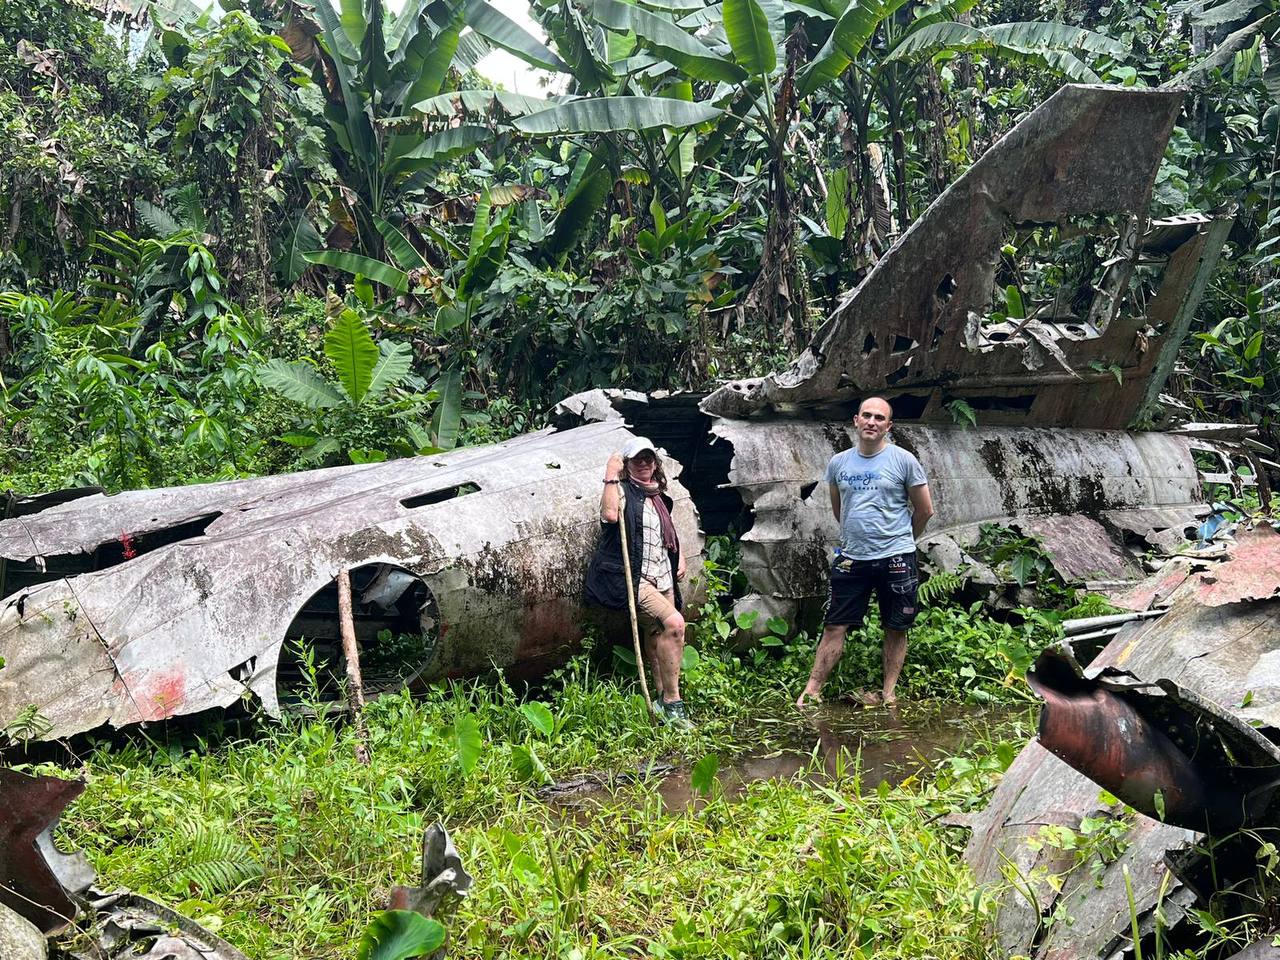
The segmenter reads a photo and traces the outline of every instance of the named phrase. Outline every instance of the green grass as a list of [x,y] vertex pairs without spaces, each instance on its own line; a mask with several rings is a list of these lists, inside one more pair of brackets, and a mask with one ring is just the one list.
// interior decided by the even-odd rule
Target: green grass
[[[574,659],[539,691],[522,695],[501,682],[442,685],[422,697],[387,695],[367,708],[373,763],[364,767],[354,759],[354,731],[339,718],[258,720],[248,735],[152,740],[140,734],[96,748],[84,761],[89,787],[64,818],[62,843],[87,850],[106,887],[125,885],[162,900],[219,932],[257,960],[350,957],[362,929],[396,883],[416,883],[422,830],[437,819],[447,826],[477,884],[449,926],[452,957],[804,957],[889,956],[984,957],[993,891],[977,889],[959,854],[963,839],[936,819],[948,810],[972,807],[1012,754],[1009,745],[942,766],[939,775],[865,793],[853,767],[828,780],[762,781],[730,799],[719,787],[695,809],[663,811],[651,780],[622,790],[597,810],[559,812],[536,795],[537,784],[586,771],[638,771],[655,759],[684,765],[714,751],[723,761],[744,749],[766,749],[799,723],[789,704],[808,667],[810,646],[804,641],[744,657],[710,650],[689,665],[687,687],[699,728],[688,737],[651,724],[631,678],[600,672],[588,655]],[[1007,666],[996,653],[975,678],[955,677],[993,699],[1019,697],[1004,681]],[[904,689],[920,691],[942,642],[925,627]],[[458,749],[459,717],[473,718],[482,742],[477,757]],[[863,684],[854,650],[833,689]],[[531,698],[547,706],[555,729],[533,722],[526,709]]]

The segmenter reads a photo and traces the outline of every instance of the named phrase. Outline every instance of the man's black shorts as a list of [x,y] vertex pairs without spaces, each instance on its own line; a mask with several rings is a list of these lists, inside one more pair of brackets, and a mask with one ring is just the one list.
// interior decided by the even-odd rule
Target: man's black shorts
[[917,614],[918,575],[915,556],[914,552],[872,560],[857,560],[837,555],[832,566],[829,596],[825,624],[862,627],[873,588],[877,595],[882,625],[888,629],[907,630],[913,623]]

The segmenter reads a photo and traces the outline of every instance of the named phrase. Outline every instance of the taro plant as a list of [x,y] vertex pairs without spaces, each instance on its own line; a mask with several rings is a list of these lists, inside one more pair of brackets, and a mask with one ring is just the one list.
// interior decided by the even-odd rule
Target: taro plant
[[445,939],[445,929],[439,922],[412,911],[400,910],[385,910],[375,914],[362,934],[357,953],[357,960],[410,960],[431,955],[443,946]]
[[[301,449],[305,461],[377,462],[393,454],[433,453],[455,446],[460,421],[461,383],[457,374],[442,374],[433,388],[424,392],[408,389],[422,386],[411,373],[412,355],[410,345],[384,340],[376,343],[365,320],[358,311],[332,296],[330,307],[331,326],[325,336],[323,349],[328,371],[308,361],[269,360],[257,371],[261,384],[300,405],[306,413],[297,427],[279,438]],[[429,403],[435,404],[429,427],[422,426]]]

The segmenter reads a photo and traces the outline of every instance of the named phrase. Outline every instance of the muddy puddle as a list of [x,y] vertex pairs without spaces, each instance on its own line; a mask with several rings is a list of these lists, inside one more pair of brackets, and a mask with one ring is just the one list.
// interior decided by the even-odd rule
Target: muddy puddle
[[[802,776],[815,783],[858,773],[863,790],[873,790],[882,782],[896,785],[910,777],[928,775],[940,759],[962,753],[983,741],[998,739],[1022,729],[1030,736],[1030,719],[1026,709],[983,708],[947,703],[902,704],[892,711],[831,703],[803,713],[757,719],[757,739],[768,747],[748,748],[729,760],[722,758],[716,778],[726,798],[742,795],[751,783]],[[618,793],[643,781],[658,793],[666,810],[681,810],[704,800],[693,787],[691,769],[660,764],[635,774],[589,775],[546,787],[539,793],[552,809],[564,811],[585,810],[614,802]]]

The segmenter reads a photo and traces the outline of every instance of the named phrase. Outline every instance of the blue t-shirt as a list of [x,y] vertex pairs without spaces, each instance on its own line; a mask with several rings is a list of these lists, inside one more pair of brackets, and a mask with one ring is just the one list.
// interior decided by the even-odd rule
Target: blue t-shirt
[[825,476],[826,483],[838,485],[841,499],[841,554],[866,561],[915,551],[915,546],[909,509],[909,488],[927,483],[927,477],[920,463],[912,454],[893,444],[887,444],[880,452],[865,458],[855,447],[834,456],[828,465]]

